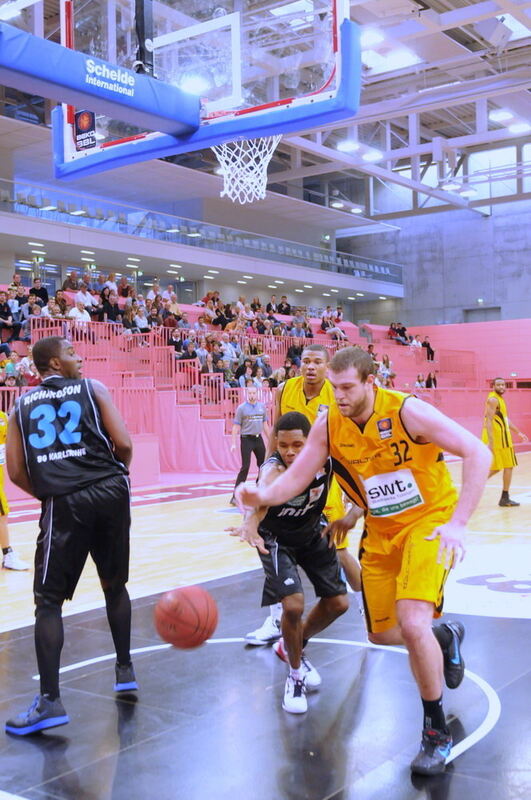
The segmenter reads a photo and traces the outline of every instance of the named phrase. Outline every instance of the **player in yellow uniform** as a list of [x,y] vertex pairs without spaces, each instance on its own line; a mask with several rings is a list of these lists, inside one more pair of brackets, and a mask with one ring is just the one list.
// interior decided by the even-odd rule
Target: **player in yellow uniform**
[[489,477],[503,469],[503,487],[499,505],[503,507],[519,506],[519,503],[510,499],[509,493],[513,469],[518,463],[515,455],[511,431],[518,435],[523,442],[529,441],[527,435],[520,431],[510,420],[507,413],[507,407],[503,395],[507,389],[503,378],[498,377],[493,380],[493,390],[488,395],[486,403],[484,423],[482,433],[482,440],[487,444],[492,453],[492,462]]
[[[374,386],[374,365],[371,356],[358,349],[347,348],[336,353],[330,363],[329,378],[334,389],[336,404],[318,418],[296,463],[266,489],[243,484],[238,491],[238,503],[251,508],[277,505],[298,494],[331,454],[335,474],[342,488],[356,504],[366,507],[366,525],[360,547],[362,583],[370,642],[381,645],[405,644],[422,701],[424,718],[421,748],[411,765],[413,772],[429,776],[443,771],[453,742],[442,707],[443,676],[450,689],[458,686],[464,676],[464,664],[459,648],[465,632],[460,622],[450,622],[433,627],[433,618],[441,614],[444,583],[449,570],[464,557],[465,526],[480,499],[488,474],[491,456],[484,444],[461,426],[418,398]],[[462,488],[459,499],[444,463],[444,449],[463,458]]]
[[0,545],[2,549],[2,566],[7,569],[21,571],[29,569],[29,565],[20,559],[16,552],[10,547],[8,526],[7,519],[9,511],[9,507],[4,487],[4,474],[5,454],[8,418],[6,414],[0,411]]
[[[283,414],[293,411],[302,413],[313,424],[321,412],[325,411],[335,402],[333,389],[326,377],[329,360],[329,354],[327,348],[319,344],[312,344],[304,348],[301,354],[301,375],[291,379],[280,385],[276,393],[273,426]],[[347,530],[337,524],[334,541],[346,580],[354,592],[359,593],[361,588],[360,569],[358,562],[347,549],[349,544]],[[247,634],[245,638],[248,644],[263,645],[276,641],[280,635],[281,603],[270,607],[270,615],[259,628]],[[324,512],[329,524],[344,519],[346,513],[342,490],[334,478],[331,483]],[[362,609],[362,601],[358,593],[358,602]],[[271,456],[271,444],[267,451]]]

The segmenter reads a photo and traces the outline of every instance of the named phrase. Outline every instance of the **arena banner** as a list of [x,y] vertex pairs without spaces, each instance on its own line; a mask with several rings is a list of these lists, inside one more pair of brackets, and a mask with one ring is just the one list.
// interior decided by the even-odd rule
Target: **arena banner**
[[84,108],[119,119],[149,131],[157,131],[175,136],[182,136],[194,132],[199,126],[200,100],[176,87],[86,54],[71,50],[53,42],[32,35],[5,23],[0,23],[0,84],[12,87],[28,93],[58,100],[78,108]]

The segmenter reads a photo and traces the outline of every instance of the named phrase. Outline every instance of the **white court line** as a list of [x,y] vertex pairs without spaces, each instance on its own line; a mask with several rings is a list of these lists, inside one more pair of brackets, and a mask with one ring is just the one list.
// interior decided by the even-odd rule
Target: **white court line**
[[27,799],[21,797],[21,796],[5,792],[0,790],[0,800],[25,800]]
[[[487,714],[479,726],[474,731],[453,747],[446,763],[450,763],[469,749],[483,738],[494,728],[501,714],[501,703],[498,695],[491,685],[475,673],[465,668],[465,676],[471,680],[485,694],[488,705]],[[407,650],[400,647],[374,644],[366,641],[361,641],[321,638],[316,637],[311,640],[317,643],[334,644],[393,652],[408,656]],[[59,673],[64,674],[89,665],[111,660],[115,661],[116,655],[112,653],[82,661],[61,668]],[[171,644],[160,644],[130,650],[132,655],[171,648]],[[210,639],[205,643],[212,644],[245,643],[245,639],[241,637],[229,637],[227,638]],[[39,676],[35,675],[32,680],[38,680]],[[9,794],[5,797],[14,797]]]

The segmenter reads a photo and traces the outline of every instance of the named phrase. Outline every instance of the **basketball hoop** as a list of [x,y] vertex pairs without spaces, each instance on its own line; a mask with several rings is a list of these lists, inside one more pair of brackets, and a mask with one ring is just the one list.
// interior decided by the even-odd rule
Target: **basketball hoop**
[[229,142],[211,147],[219,162],[224,182],[220,197],[228,196],[232,201],[242,204],[251,203],[257,200],[265,198],[267,183],[267,169],[273,154],[283,135],[276,135],[261,138]]

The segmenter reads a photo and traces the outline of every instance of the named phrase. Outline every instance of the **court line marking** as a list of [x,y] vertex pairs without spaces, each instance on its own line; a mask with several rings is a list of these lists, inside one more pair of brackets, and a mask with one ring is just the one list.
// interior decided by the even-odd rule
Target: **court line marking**
[[[486,715],[481,723],[474,731],[453,747],[449,756],[446,760],[447,765],[457,758],[486,736],[495,726],[501,714],[501,702],[497,693],[489,683],[472,671],[465,669],[465,676],[478,686],[486,697],[488,706]],[[375,644],[365,641],[333,639],[314,637],[313,641],[317,643],[345,645],[351,647],[359,647],[408,655],[407,650],[400,647]],[[60,668],[60,674],[65,674],[92,664],[116,660],[116,655],[111,653],[89,659]],[[165,643],[137,648],[131,650],[132,655],[168,649],[173,645]],[[206,644],[222,644],[245,643],[245,639],[241,637],[225,637],[227,638],[208,639]],[[40,676],[34,675],[32,680],[38,680]]]
[[0,800],[26,800],[26,798],[21,797],[23,796],[16,795],[0,790]]

